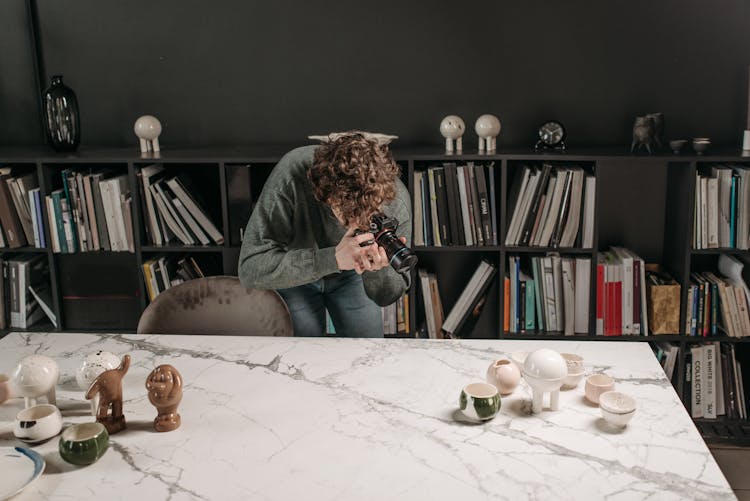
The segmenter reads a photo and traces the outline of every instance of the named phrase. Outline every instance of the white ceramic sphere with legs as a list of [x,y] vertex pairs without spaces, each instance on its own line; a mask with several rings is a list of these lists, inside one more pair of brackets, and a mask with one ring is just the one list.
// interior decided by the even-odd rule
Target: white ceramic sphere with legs
[[[76,373],[76,380],[78,385],[82,390],[87,391],[95,379],[102,373],[107,370],[116,369],[120,364],[120,359],[114,354],[107,351],[100,350],[86,356]],[[99,394],[97,393],[91,400],[91,413],[95,418],[99,402]]]
[[16,395],[24,397],[26,408],[36,405],[36,399],[42,396],[46,396],[49,404],[56,404],[55,388],[58,381],[59,373],[59,368],[57,363],[49,357],[43,355],[35,354],[26,357],[20,361],[12,374],[12,385]]
[[159,137],[162,131],[162,127],[160,121],[155,117],[151,115],[144,115],[137,119],[134,125],[134,132],[138,138],[151,141]]
[[501,130],[501,125],[500,120],[496,116],[489,114],[484,114],[478,118],[475,124],[475,131],[479,139],[479,152],[494,152],[496,149],[496,139]]
[[[462,137],[465,131],[465,123],[461,117],[454,115],[449,115],[442,120],[440,126],[440,131],[446,142],[446,153],[451,153],[455,152],[460,153],[462,152]],[[455,147],[454,149],[453,141],[455,141]]]
[[561,355],[554,350],[543,348],[530,353],[525,359],[522,373],[532,390],[532,413],[540,413],[543,406],[543,398],[545,393],[550,393],[550,410],[559,410],[559,390],[568,372],[567,364]]

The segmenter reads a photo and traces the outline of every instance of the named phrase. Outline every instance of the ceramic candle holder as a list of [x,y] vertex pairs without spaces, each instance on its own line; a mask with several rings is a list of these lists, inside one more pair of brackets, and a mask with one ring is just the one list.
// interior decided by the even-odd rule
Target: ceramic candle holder
[[4,374],[0,374],[0,404],[14,397],[14,394],[11,383],[11,380],[9,376]]
[[576,387],[585,374],[582,357],[576,354],[568,353],[561,353],[562,357],[565,359],[567,367],[567,375],[563,381],[563,388],[567,389],[571,389]]
[[532,407],[532,413],[540,413],[543,407],[543,398],[545,393],[550,393],[550,410],[559,410],[559,391],[568,372],[567,364],[562,356],[554,350],[548,349],[540,349],[531,353],[526,357],[523,367],[523,376],[531,387],[533,396]]
[[634,415],[636,410],[636,402],[632,397],[617,391],[609,391],[601,394],[599,398],[599,403],[603,418],[611,425],[617,427],[625,427]]
[[599,404],[600,395],[606,392],[614,390],[614,379],[605,374],[594,374],[587,378],[585,386],[585,397],[591,402],[595,404]]
[[97,461],[107,450],[109,443],[109,435],[105,427],[100,423],[96,422],[71,425],[62,434],[58,445],[59,453],[64,460],[72,464],[79,465],[88,465]]
[[508,395],[512,393],[518,385],[520,381],[520,372],[518,366],[506,359],[499,359],[492,363],[488,369],[486,375],[486,381],[496,387],[501,395]]
[[[120,359],[114,354],[110,352],[100,350],[86,356],[76,373],[76,380],[78,385],[82,390],[87,391],[93,382],[99,375],[105,371],[117,368],[120,363]],[[91,401],[91,412],[92,416],[96,417],[97,410],[99,403],[99,396],[97,393]]]
[[24,397],[24,404],[27,409],[36,404],[37,397],[46,396],[48,403],[54,405],[56,404],[55,388],[59,377],[59,368],[56,362],[47,356],[35,354],[28,356],[21,360],[12,374],[12,385],[17,395]]
[[20,440],[27,443],[34,444],[43,442],[59,434],[62,428],[62,417],[60,411],[56,406],[49,404],[40,404],[23,410],[18,413],[14,421],[13,434]]
[[493,385],[486,383],[472,383],[463,388],[460,395],[459,402],[459,408],[464,415],[471,420],[476,421],[485,421],[494,418],[499,411],[501,404],[501,399],[497,388]]

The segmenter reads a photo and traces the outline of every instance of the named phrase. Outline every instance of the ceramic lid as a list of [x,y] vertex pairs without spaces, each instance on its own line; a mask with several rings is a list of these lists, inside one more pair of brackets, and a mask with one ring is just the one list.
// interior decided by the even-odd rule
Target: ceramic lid
[[523,368],[525,374],[532,377],[543,380],[557,380],[565,377],[568,373],[567,365],[563,357],[557,352],[553,350],[544,348],[532,352],[526,357]]

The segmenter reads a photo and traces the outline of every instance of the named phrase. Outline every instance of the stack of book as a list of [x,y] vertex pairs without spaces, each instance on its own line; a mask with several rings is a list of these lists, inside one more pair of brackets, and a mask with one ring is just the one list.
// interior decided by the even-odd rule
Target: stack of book
[[593,175],[588,175],[581,167],[555,167],[549,164],[538,166],[527,166],[515,176],[511,190],[509,208],[513,211],[504,243],[509,246],[553,247],[579,247],[590,248],[593,244],[593,237],[596,179]]
[[497,233],[495,185],[495,169],[493,163],[488,166],[470,164],[459,166],[452,163],[446,163],[442,166],[429,167],[426,171],[417,171],[414,175],[414,246],[437,246],[460,245],[476,246],[497,245]]
[[24,174],[12,174],[11,168],[1,168],[0,173],[0,223],[2,227],[0,234],[0,247],[16,248],[32,244],[38,248],[46,248],[46,242],[40,197],[40,191],[36,175],[32,173]]
[[747,419],[747,412],[742,371],[742,367],[735,353],[735,346],[729,343],[710,343],[693,346],[687,354],[686,371],[686,382],[690,388],[689,397],[690,401],[689,406],[692,418],[701,418],[712,419],[721,416],[725,416],[730,419]]
[[707,175],[696,174],[693,235],[693,245],[694,249],[727,248],[749,249],[748,230],[750,211],[750,185],[747,166],[713,166]]
[[0,266],[2,270],[2,287],[0,287],[0,306],[2,310],[0,317],[0,328],[28,328],[43,318],[48,317],[53,326],[57,327],[57,321],[52,304],[49,280],[49,273],[46,256],[42,255],[8,258],[0,258]]
[[653,343],[652,348],[654,351],[656,357],[663,369],[668,380],[672,381],[674,377],[680,350],[679,346],[667,342]]
[[685,332],[692,336],[714,336],[722,334],[732,337],[744,337],[750,335],[750,291],[742,277],[743,264],[733,256],[721,255],[719,259],[719,273],[707,272],[694,272],[690,274],[691,280],[688,288]]
[[621,335],[645,335],[649,333],[646,297],[646,273],[644,260],[628,249],[620,247],[613,247],[608,251],[597,253],[596,290],[596,334],[608,336]]
[[173,286],[186,281],[204,277],[204,273],[193,258],[188,256],[183,257],[167,256],[156,256],[145,261],[142,265],[142,272],[150,302],[161,293]]
[[182,174],[176,176],[168,175],[168,171],[161,165],[151,165],[138,170],[136,174],[141,197],[147,240],[153,246],[163,246],[175,241],[185,245],[199,245],[222,244],[225,238],[196,199],[194,190],[189,190],[189,178]]
[[439,291],[436,275],[423,269],[419,269],[418,273],[421,289],[428,337],[432,339],[439,339],[443,338],[442,328],[444,320],[444,315],[441,298]]
[[591,262],[590,258],[562,257],[556,253],[549,253],[545,256],[534,256],[530,258],[531,274],[522,268],[520,256],[509,256],[509,271],[504,282],[504,331],[514,333],[522,333],[539,331],[554,332],[562,332],[566,335],[588,332]]
[[45,199],[50,227],[50,235],[52,251],[58,253],[68,253],[104,250],[109,251],[125,251],[134,252],[134,243],[132,213],[132,199],[126,174],[109,171],[87,172],[66,169],[61,172],[63,187],[52,191]]

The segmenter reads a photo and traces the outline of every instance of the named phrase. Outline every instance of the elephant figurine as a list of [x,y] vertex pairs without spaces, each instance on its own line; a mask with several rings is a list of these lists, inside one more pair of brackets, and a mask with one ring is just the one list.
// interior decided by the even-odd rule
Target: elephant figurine
[[183,384],[181,375],[173,366],[165,364],[157,367],[149,374],[145,384],[148,394],[149,401],[157,408],[158,414],[154,421],[154,426],[157,431],[162,432],[171,431],[179,427],[181,423],[181,418],[179,413],[177,413],[177,408],[182,398],[182,388]]
[[126,424],[122,409],[122,379],[129,369],[130,363],[130,355],[124,355],[122,362],[118,368],[107,370],[98,375],[92,383],[85,396],[86,400],[91,400],[95,395],[99,394],[99,403],[96,417],[96,421],[102,423],[110,434],[117,433],[126,427]]
[[59,373],[59,368],[57,363],[49,357],[42,355],[35,354],[26,357],[20,361],[12,374],[12,386],[18,396],[24,397],[24,405],[26,409],[37,404],[37,398],[45,396],[49,404],[56,405],[56,392],[55,388],[58,381]]

